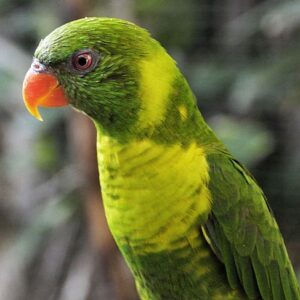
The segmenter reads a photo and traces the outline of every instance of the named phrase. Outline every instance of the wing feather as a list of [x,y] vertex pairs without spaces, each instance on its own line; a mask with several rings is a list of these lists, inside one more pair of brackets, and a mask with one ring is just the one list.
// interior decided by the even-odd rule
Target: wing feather
[[212,198],[212,211],[206,223],[202,228],[210,242],[210,246],[225,266],[228,282],[233,289],[241,285],[250,299],[277,300],[300,300],[299,287],[280,232],[269,206],[263,193],[249,172],[239,163],[231,157],[223,154],[211,154],[207,156],[210,167],[210,181],[209,186]]

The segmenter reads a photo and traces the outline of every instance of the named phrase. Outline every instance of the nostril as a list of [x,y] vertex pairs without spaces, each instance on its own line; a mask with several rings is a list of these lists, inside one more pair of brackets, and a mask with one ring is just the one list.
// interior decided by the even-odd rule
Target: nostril
[[40,68],[40,64],[36,63],[34,63],[33,66],[34,69],[39,70]]
[[32,69],[36,72],[40,72],[45,70],[45,66],[36,60],[34,60],[31,66]]

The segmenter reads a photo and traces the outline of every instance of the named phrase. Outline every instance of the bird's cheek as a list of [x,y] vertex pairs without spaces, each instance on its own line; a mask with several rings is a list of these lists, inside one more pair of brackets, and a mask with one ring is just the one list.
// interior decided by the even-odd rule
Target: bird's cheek
[[23,97],[26,107],[31,114],[38,119],[42,121],[42,118],[38,110],[38,107],[57,107],[64,106],[69,104],[69,102],[63,88],[59,83],[55,75],[48,73],[40,73],[33,70],[30,68],[25,77],[23,84]]

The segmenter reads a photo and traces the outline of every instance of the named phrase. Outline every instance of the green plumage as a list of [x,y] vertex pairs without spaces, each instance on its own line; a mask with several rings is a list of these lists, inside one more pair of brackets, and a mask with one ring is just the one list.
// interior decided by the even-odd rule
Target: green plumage
[[220,253],[220,258],[224,263],[231,288],[235,287],[241,282],[248,296],[255,299],[262,295],[262,299],[299,299],[299,288],[288,257],[281,234],[263,193],[249,173],[236,161],[231,156],[217,154],[208,156],[211,170],[210,188],[214,202],[212,212],[204,227],[213,242],[213,248]]
[[[261,299],[265,300],[278,299],[295,300],[300,299],[299,287],[278,227],[262,191],[247,170],[233,158],[207,125],[197,107],[194,96],[175,63],[160,45],[144,30],[128,22],[115,19],[97,18],[88,18],[69,23],[57,29],[42,41],[34,56],[55,74],[73,106],[89,115],[95,123],[98,134],[98,159],[103,198],[109,226],[118,245],[135,277],[138,290],[143,300],[210,299]],[[100,58],[96,68],[83,74],[72,69],[72,57],[77,50],[91,49]]]

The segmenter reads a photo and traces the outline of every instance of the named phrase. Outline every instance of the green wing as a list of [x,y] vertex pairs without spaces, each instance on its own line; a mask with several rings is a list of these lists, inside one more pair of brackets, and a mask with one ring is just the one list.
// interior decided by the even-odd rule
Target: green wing
[[203,229],[208,242],[215,253],[223,263],[225,267],[229,284],[233,288],[243,287],[249,299],[280,299],[293,300],[300,299],[300,294],[297,280],[290,262],[281,234],[263,193],[247,170],[231,157],[224,154],[211,154],[207,156],[210,167],[210,182],[209,186],[212,194],[212,211]]

